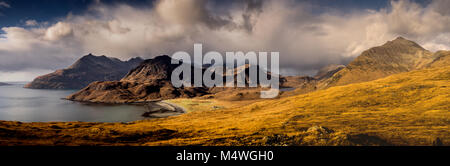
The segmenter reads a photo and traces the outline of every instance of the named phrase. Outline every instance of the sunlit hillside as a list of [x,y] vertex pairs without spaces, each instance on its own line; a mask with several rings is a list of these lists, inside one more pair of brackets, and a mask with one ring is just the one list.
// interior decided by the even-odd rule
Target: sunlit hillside
[[341,70],[325,81],[319,86],[330,87],[340,85],[370,81],[388,76],[394,74],[421,69],[434,60],[434,56],[433,53],[425,49],[416,43],[401,37],[399,37],[394,40],[388,42],[381,46],[371,48],[361,53],[362,54],[348,64],[345,68]]
[[[205,130],[209,132],[199,132],[210,139],[214,135],[218,138],[226,137],[221,134],[229,135],[229,139],[245,135],[263,141],[262,136],[277,134],[301,135],[304,130],[315,125],[323,126],[346,133],[361,134],[367,134],[379,137],[394,145],[430,145],[435,139],[448,140],[450,132],[450,66],[445,67],[429,69],[395,75],[379,80],[369,82],[336,87],[303,95],[296,96],[278,100],[259,102],[245,107],[211,112],[206,111],[196,112],[162,121],[158,121],[160,125],[167,124],[167,128],[171,128],[180,131],[193,132]],[[178,139],[179,143],[186,142]]]

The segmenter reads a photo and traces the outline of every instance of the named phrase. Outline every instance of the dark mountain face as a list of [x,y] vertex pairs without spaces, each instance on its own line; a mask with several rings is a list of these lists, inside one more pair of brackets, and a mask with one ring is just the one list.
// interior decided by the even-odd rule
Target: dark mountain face
[[127,61],[122,61],[116,58],[112,58],[104,56],[95,56],[90,54],[85,56],[84,56],[78,60],[72,65],[66,69],[58,70],[52,73],[45,75],[37,77],[34,81],[26,85],[25,88],[40,89],[80,89],[95,81],[105,81],[120,80],[131,69],[135,67],[140,64],[143,60],[140,58],[134,58]]
[[0,86],[2,86],[11,85],[6,83],[1,82],[0,81]]
[[181,64],[171,64],[171,57],[170,57],[166,55],[162,55],[164,56],[160,56],[153,58],[155,59],[150,59],[146,60],[143,62],[138,66],[130,71],[125,77],[120,80],[122,81],[142,82],[141,83],[147,82],[151,82],[159,80],[164,80],[169,81],[171,78],[171,72]]

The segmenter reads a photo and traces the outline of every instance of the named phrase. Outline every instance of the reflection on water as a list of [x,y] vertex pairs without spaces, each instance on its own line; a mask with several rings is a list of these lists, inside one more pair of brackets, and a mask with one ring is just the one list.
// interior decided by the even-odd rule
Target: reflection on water
[[126,122],[145,119],[141,115],[146,112],[146,108],[142,106],[132,105],[111,105],[89,104],[85,104],[61,99],[76,91],[74,90],[39,90],[22,88],[25,83],[14,83],[13,85],[7,86],[0,86],[0,120],[31,122],[67,121],[101,122]]

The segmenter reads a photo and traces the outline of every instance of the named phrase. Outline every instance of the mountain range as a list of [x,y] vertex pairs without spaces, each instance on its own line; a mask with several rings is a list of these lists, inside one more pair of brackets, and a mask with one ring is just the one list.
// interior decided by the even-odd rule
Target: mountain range
[[[433,53],[425,49],[416,43],[398,36],[395,40],[389,41],[381,46],[371,48],[365,51],[346,66],[342,65],[329,65],[321,69],[314,77],[306,76],[280,76],[280,84],[282,88],[294,88],[294,91],[281,92],[281,96],[289,96],[311,92],[320,89],[374,80],[394,74],[416,70],[431,66],[442,65],[448,64],[449,51],[441,51]],[[219,87],[207,88],[174,88],[171,84],[170,79],[172,71],[180,65],[171,64],[171,58],[168,56],[161,56],[147,60],[137,67],[131,70],[128,74],[118,81],[95,82],[78,92],[67,97],[69,100],[93,102],[116,103],[139,102],[183,97],[194,97],[205,96],[208,98],[219,98],[225,100],[234,100],[257,99],[259,96],[260,88],[223,88]],[[236,67],[233,77],[236,77],[239,72],[246,72],[247,77],[248,76],[250,64]],[[223,77],[229,77],[224,72]],[[248,77],[244,81],[249,82]]]
[[132,69],[139,65],[143,60],[139,57],[133,58],[127,61],[122,61],[118,59],[104,56],[96,56],[89,54],[84,56],[78,60],[73,64],[65,69],[58,70],[52,73],[37,77],[30,83],[24,86],[25,88],[38,89],[80,89],[86,86],[95,81],[106,81],[119,80],[129,72]]
[[[186,87],[176,88],[171,84],[171,72],[180,65],[190,65],[193,70],[197,66],[186,64],[171,64],[171,58],[166,55],[143,61],[141,58],[135,58],[125,61],[104,56],[95,56],[90,54],[83,57],[69,67],[37,78],[32,82],[26,85],[27,88],[46,89],[83,89],[67,97],[70,100],[90,102],[113,103],[120,103],[139,102],[186,97],[190,98],[204,96],[208,98],[219,98],[225,100],[236,100],[255,99],[259,98],[260,88],[228,88],[218,87],[208,88],[204,87],[198,88],[190,88]],[[296,90],[281,92],[281,96],[289,96],[306,93],[331,87],[374,80],[394,74],[426,68],[426,67],[447,65],[450,51],[440,51],[433,53],[425,49],[418,44],[403,37],[399,37],[380,46],[371,48],[365,51],[346,66],[342,65],[328,65],[321,69],[314,77],[306,76],[280,76],[280,82],[281,88],[291,88]],[[247,77],[245,79],[246,85],[249,81],[248,75],[250,64],[242,66],[237,66],[233,75],[229,76],[224,72],[222,76],[224,80],[228,77],[237,77],[238,73],[245,72]],[[207,67],[202,67],[203,73]]]
[[[172,85],[171,80],[172,71],[180,65],[190,65],[192,72],[198,66],[185,63],[175,64],[171,64],[172,58],[166,55],[158,56],[153,59],[144,60],[140,65],[133,69],[119,81],[102,81],[94,82],[83,89],[67,97],[69,100],[89,102],[110,103],[125,103],[150,101],[183,97],[189,97],[187,98],[204,96],[208,98],[215,98],[215,97],[232,100],[241,99],[259,98],[260,87],[256,87],[254,88],[248,87],[249,81],[249,74],[251,65],[247,64],[242,66],[237,66],[230,76],[224,69],[221,75],[224,83],[227,77],[234,77],[235,83],[239,74],[245,72],[246,76],[244,80],[246,87],[242,88],[214,87],[210,88],[206,87],[183,87],[177,88]],[[201,69],[204,72],[209,69],[216,69],[223,66],[206,66]],[[280,83],[283,84],[285,79],[280,77]],[[246,92],[245,96],[241,93],[245,91]],[[260,69],[257,65],[257,73]],[[191,78],[195,78],[191,72]],[[269,71],[267,75],[271,75]]]

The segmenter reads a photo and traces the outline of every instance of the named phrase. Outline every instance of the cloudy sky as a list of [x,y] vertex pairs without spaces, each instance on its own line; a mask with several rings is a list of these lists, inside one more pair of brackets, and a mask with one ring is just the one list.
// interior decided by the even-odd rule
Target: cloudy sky
[[361,53],[365,49],[382,44],[399,36],[413,40],[432,51],[450,48],[450,0],[428,0],[424,1],[402,0],[375,0],[371,1],[349,0],[248,0],[221,1],[207,0],[147,0],[143,1],[107,0],[73,0],[69,1],[49,0],[36,1],[14,0],[0,0],[0,81],[31,81],[34,77],[69,65],[82,56],[90,53],[115,57],[125,60],[137,56],[149,58],[162,54],[170,55],[177,51],[192,51],[194,43],[202,43],[205,51],[212,50],[221,52],[230,51],[280,51],[280,70],[286,74],[314,74],[319,68],[329,64],[344,64]]

